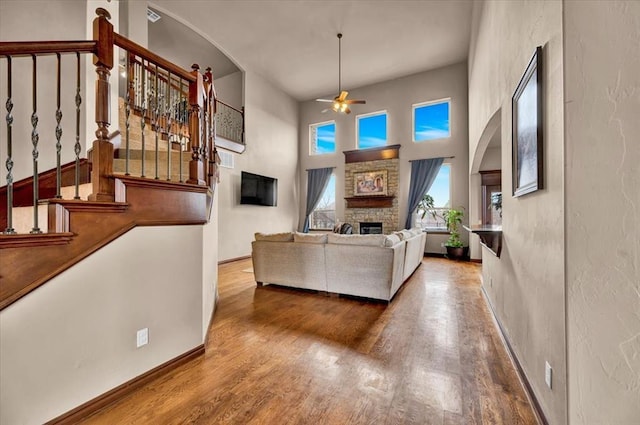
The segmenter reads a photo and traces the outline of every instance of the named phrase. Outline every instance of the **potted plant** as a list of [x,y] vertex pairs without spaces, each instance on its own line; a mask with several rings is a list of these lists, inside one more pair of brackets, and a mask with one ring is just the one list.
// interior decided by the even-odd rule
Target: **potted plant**
[[443,213],[446,225],[450,235],[448,239],[445,243],[445,247],[447,250],[447,257],[454,259],[462,259],[467,257],[468,247],[465,247],[460,237],[459,229],[462,223],[462,219],[465,215],[462,207],[458,209],[453,208],[448,210]]
[[491,194],[491,204],[490,208],[494,208],[499,214],[501,218],[502,216],[502,196],[501,192],[496,192]]

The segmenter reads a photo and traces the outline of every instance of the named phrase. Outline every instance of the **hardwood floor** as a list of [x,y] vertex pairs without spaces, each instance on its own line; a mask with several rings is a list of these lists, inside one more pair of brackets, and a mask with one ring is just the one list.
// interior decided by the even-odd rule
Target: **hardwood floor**
[[492,321],[480,289],[478,265],[426,257],[422,264],[389,305],[356,299],[332,297],[268,285],[257,289],[252,274],[242,270],[252,267],[249,259],[220,266],[219,302],[210,333],[205,355],[179,368],[86,420],[85,424],[423,424],[431,425],[478,424],[536,424],[535,418]]

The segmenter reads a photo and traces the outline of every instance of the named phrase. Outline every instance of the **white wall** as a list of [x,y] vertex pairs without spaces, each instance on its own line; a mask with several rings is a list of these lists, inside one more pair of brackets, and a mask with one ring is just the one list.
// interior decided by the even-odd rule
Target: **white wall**
[[[492,305],[550,423],[566,424],[566,373],[564,266],[564,192],[563,163],[564,159],[562,3],[542,1],[487,1],[474,6],[474,31],[471,43],[469,77],[469,149],[472,164],[481,135],[495,112],[501,110],[503,214],[503,245],[501,257],[497,258],[483,249],[483,284]],[[538,45],[543,46],[544,72],[544,167],[545,189],[517,198],[512,197],[511,124],[511,97],[535,49]],[[547,387],[544,380],[545,360],[553,367],[553,390]]]
[[640,189],[640,146],[638,142],[640,131],[640,3],[633,1],[610,1],[606,2],[565,2],[564,16],[566,151],[566,246],[569,389],[569,418],[572,425],[610,424],[621,425],[637,424],[640,420]]
[[[278,232],[294,230],[298,224],[298,198],[297,169],[298,148],[297,127],[298,117],[297,102],[257,74],[246,71],[244,76],[245,136],[247,148],[242,155],[235,154],[235,169],[221,168],[219,191],[219,261],[245,256],[251,254],[251,243],[255,232]],[[278,198],[276,207],[240,205],[240,174],[242,170],[271,177],[278,178]],[[243,106],[234,104],[237,100],[237,88],[241,75],[237,73],[223,78],[216,82],[216,89],[221,99],[225,100],[228,93],[236,93],[228,99],[232,106]]]
[[[366,105],[353,105],[351,115],[340,115],[332,112],[320,113],[328,104],[311,101],[301,103],[299,133],[301,174],[300,219],[302,224],[306,203],[306,169],[336,166],[336,217],[344,222],[344,151],[356,149],[356,115],[387,110],[387,128],[388,144],[401,144],[400,154],[399,193],[400,221],[399,228],[403,228],[406,220],[410,172],[410,160],[437,157],[456,157],[444,160],[452,166],[452,205],[468,208],[468,126],[467,103],[467,67],[466,62],[348,91],[351,99],[366,99]],[[412,104],[445,98],[451,98],[450,120],[451,138],[417,143],[412,142]],[[327,155],[309,155],[309,125],[329,120],[336,120],[336,153]],[[429,235],[427,243],[436,245],[431,249],[440,250],[438,242],[447,240],[446,235]],[[467,241],[468,235],[462,231],[462,238]],[[322,97],[333,98],[335,92]]]
[[[203,234],[203,226],[172,226],[168,227],[137,227],[0,312],[0,424],[35,424],[47,421],[201,344],[203,332]],[[149,327],[149,345],[136,349],[136,330]]]

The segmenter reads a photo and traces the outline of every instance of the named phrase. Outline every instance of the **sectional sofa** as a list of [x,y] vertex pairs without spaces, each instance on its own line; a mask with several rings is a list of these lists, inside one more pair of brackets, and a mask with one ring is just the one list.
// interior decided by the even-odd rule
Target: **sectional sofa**
[[256,233],[252,246],[252,257],[255,277],[259,286],[266,283],[369,298],[390,301],[401,286],[420,264],[424,254],[426,235],[421,229],[416,228],[385,235],[308,234],[295,232],[272,234]]

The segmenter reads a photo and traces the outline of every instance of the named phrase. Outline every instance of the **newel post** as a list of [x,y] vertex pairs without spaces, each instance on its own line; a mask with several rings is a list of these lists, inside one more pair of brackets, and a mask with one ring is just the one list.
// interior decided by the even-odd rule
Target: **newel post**
[[189,116],[189,123],[190,141],[192,153],[191,160],[189,164],[189,178],[186,183],[202,185],[206,184],[205,180],[202,148],[203,110],[203,96],[204,92],[203,77],[199,70],[199,65],[193,64],[191,74],[197,79],[189,84],[189,101],[190,105]]
[[93,192],[88,198],[94,201],[115,201],[115,195],[114,182],[110,177],[113,171],[113,164],[114,148],[109,139],[110,111],[110,85],[109,81],[110,71],[113,67],[114,37],[113,25],[108,21],[111,17],[108,11],[102,8],[98,8],[95,13],[99,16],[93,21],[93,37],[97,42],[96,52],[93,57],[93,63],[96,67],[97,78],[95,87],[96,95],[95,121],[97,125],[96,138],[93,143],[91,181],[92,179]]

